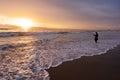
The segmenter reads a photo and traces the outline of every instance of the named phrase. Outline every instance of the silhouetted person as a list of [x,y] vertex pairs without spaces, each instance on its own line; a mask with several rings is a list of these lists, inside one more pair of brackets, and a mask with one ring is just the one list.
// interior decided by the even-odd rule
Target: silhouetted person
[[95,39],[95,43],[97,43],[98,39],[98,35],[99,37],[98,32],[95,32],[97,33],[93,36],[95,36],[94,41]]

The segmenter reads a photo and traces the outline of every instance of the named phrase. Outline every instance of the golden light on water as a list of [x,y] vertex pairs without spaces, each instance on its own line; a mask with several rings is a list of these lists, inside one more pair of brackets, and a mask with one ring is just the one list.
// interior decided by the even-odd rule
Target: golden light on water
[[38,24],[31,20],[26,18],[16,18],[14,19],[9,23],[13,25],[19,26],[25,30],[26,31],[30,28],[34,26],[38,26]]

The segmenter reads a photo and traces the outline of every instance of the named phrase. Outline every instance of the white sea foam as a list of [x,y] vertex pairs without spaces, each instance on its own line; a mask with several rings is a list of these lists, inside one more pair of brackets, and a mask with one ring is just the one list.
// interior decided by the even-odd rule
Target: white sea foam
[[77,32],[61,33],[55,32],[57,33],[52,32],[44,33],[25,33],[28,34],[23,36],[5,37],[1,37],[0,40],[0,65],[0,79],[5,78],[3,79],[9,80],[7,79],[11,80],[15,79],[18,80],[22,79],[23,80],[29,80],[34,79],[34,80],[38,79],[43,80],[49,80],[49,73],[44,69],[47,69],[51,67],[56,67],[66,61],[68,61],[80,58],[82,56],[88,56],[99,55],[104,53],[110,49],[114,48],[115,47],[119,44],[120,44],[120,32],[118,31],[99,31],[99,40],[97,44],[94,41],[94,35],[93,37],[94,32],[90,31],[88,32],[84,31],[86,32]]

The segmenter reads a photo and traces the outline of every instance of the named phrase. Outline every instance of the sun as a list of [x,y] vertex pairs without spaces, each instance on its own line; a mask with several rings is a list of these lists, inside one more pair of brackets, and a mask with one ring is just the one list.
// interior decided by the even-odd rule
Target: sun
[[13,20],[12,20],[10,24],[22,27],[26,32],[30,27],[38,25],[36,23],[29,19],[23,18],[17,18]]

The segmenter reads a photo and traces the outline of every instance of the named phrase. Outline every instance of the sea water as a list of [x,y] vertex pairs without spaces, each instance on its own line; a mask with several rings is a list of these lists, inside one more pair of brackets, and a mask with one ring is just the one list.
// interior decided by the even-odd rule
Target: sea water
[[94,41],[94,36],[92,36],[96,33],[93,31],[83,31],[79,32],[41,32],[33,33],[35,32],[22,34],[22,36],[17,33],[0,33],[0,80],[49,80],[49,73],[45,70],[48,69],[51,67],[56,67],[63,63],[64,62],[80,58],[82,56],[89,56],[98,55],[102,54],[111,49],[115,47],[119,44],[120,44],[120,31],[98,31],[99,35],[99,39],[97,45]]

